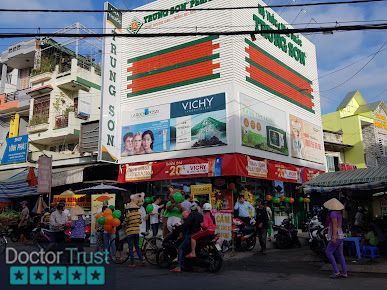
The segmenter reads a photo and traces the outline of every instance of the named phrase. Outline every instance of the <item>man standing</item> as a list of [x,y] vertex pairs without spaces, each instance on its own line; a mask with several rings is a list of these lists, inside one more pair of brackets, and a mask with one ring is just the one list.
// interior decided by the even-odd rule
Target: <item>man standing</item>
[[50,230],[55,233],[54,234],[54,239],[53,244],[54,245],[50,244],[49,248],[53,247],[55,244],[59,244],[60,247],[62,247],[65,240],[64,226],[68,221],[68,216],[64,213],[64,209],[65,205],[64,202],[59,202],[55,211],[51,213],[50,218]]
[[260,245],[261,248],[260,253],[264,254],[264,253],[266,249],[266,244],[267,232],[268,224],[269,220],[266,208],[266,206],[262,200],[257,200],[256,224],[257,228],[257,233]]
[[[238,216],[242,221],[249,225],[251,218],[255,216],[255,210],[253,206],[247,201],[245,201],[245,199],[244,195],[239,195],[238,200],[235,205],[234,208],[234,210],[238,211]],[[252,216],[249,215],[249,208],[252,213]]]
[[272,229],[273,221],[273,214],[271,209],[267,204],[265,201],[265,205],[268,217],[268,224],[267,233],[268,241],[271,241],[272,234],[273,228]]
[[150,215],[150,223],[153,235],[153,237],[156,237],[158,233],[159,225],[159,209],[163,207],[163,205],[160,206],[161,201],[161,197],[156,197],[156,198],[152,205],[153,206],[153,210],[151,214]]

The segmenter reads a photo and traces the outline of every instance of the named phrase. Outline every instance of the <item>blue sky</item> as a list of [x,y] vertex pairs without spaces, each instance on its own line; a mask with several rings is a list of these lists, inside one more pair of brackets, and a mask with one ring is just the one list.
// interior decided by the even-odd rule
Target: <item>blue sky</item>
[[[380,100],[387,102],[387,43],[370,63],[359,73],[353,77],[370,59],[374,53],[380,49],[384,41],[387,41],[387,31],[359,31],[357,32],[342,32],[331,35],[312,35],[306,36],[317,46],[317,53],[322,111],[326,113],[335,110],[348,91],[359,89],[368,102]],[[320,23],[333,21],[343,25],[348,25],[347,21],[354,21],[387,20],[387,2],[381,3],[331,6],[304,8],[280,8],[275,10],[289,23],[298,23],[302,27],[315,25],[316,22]],[[78,13],[68,14],[48,14],[32,13],[28,14],[4,13],[0,15],[0,27],[3,32],[25,31],[34,32],[39,26],[42,31],[54,31],[78,21],[90,28],[102,28],[102,14],[82,14]],[[104,0],[68,0],[64,1],[42,0],[0,0],[2,8],[18,8],[85,9],[102,9]],[[152,0],[111,0],[113,4],[120,8],[134,8],[150,2]],[[266,0],[267,4],[286,4],[308,2],[318,2],[314,0]],[[0,46],[1,52],[17,40],[0,40]],[[33,29],[15,30],[11,28],[31,28]],[[324,26],[333,24],[320,24]],[[350,23],[354,24],[365,24],[363,23]]]

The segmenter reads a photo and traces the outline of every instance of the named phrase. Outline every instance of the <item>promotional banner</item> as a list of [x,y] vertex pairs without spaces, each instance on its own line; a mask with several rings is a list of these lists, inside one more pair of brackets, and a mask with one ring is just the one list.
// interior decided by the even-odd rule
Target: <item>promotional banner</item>
[[219,212],[215,214],[215,218],[217,227],[216,229],[216,233],[219,234],[221,239],[229,241],[232,239],[232,217],[231,213],[225,213]]
[[287,135],[286,132],[287,125],[285,112],[275,108],[241,93],[240,95],[241,117],[241,123],[242,145],[245,146],[257,149],[276,153],[284,155],[288,155]]
[[54,195],[53,199],[53,203],[57,203],[61,201],[65,202],[65,207],[68,208],[73,208],[77,205],[85,209],[89,209],[91,206],[91,199],[89,195],[81,194],[76,194],[72,195],[64,195],[66,196],[60,195]]
[[226,125],[226,114],[225,93],[186,100],[169,104],[164,104],[153,107],[143,108],[130,111],[123,111],[122,123],[123,125],[122,130],[121,157],[179,150],[225,145],[227,144]]
[[115,202],[116,196],[115,194],[111,194],[105,193],[103,194],[95,194],[91,195],[91,233],[90,240],[91,244],[95,244],[96,242],[96,215],[100,212],[102,211],[102,207],[105,202],[109,205],[107,206],[114,205],[115,207]]
[[249,176],[256,177],[267,178],[268,175],[267,160],[255,160],[247,156],[247,171]]
[[321,128],[293,115],[289,115],[290,128],[291,136],[291,156],[297,158],[315,162],[320,163],[324,163],[325,156],[323,143],[322,136],[322,130]]
[[0,163],[1,164],[22,163],[27,161],[28,151],[29,146],[28,145],[28,135],[22,135],[24,136],[20,136],[6,139],[6,147]]

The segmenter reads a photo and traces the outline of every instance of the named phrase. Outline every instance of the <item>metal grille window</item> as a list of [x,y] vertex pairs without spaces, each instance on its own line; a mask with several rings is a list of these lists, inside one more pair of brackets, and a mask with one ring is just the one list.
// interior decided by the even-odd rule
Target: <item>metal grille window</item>
[[335,172],[335,167],[334,156],[332,156],[326,155],[327,164],[328,172]]
[[50,103],[50,96],[48,95],[46,96],[44,96],[36,98],[35,97],[33,111],[33,116],[38,116],[42,119],[44,119],[48,122]]

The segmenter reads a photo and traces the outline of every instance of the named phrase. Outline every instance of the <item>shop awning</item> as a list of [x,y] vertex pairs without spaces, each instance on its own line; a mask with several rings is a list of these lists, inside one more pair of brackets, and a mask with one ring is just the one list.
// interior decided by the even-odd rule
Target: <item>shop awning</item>
[[387,190],[387,166],[376,167],[363,169],[325,173],[317,176],[312,180],[303,185],[305,193],[320,192],[332,192],[340,190],[353,190],[374,192]]
[[27,93],[32,97],[42,94],[45,94],[51,92],[53,89],[51,85],[44,85],[46,86],[42,86],[37,88],[32,89]]
[[17,198],[27,196],[35,195],[39,195],[35,186],[30,186],[27,181],[27,177],[29,172],[30,171],[26,168],[22,170],[19,169],[15,171],[11,170],[11,172],[1,172],[2,177],[9,176],[5,179],[0,179],[0,198]]
[[80,183],[83,182],[83,173],[84,169],[89,166],[75,166],[71,167],[59,168],[54,168],[52,174],[52,187],[60,186],[68,184]]

